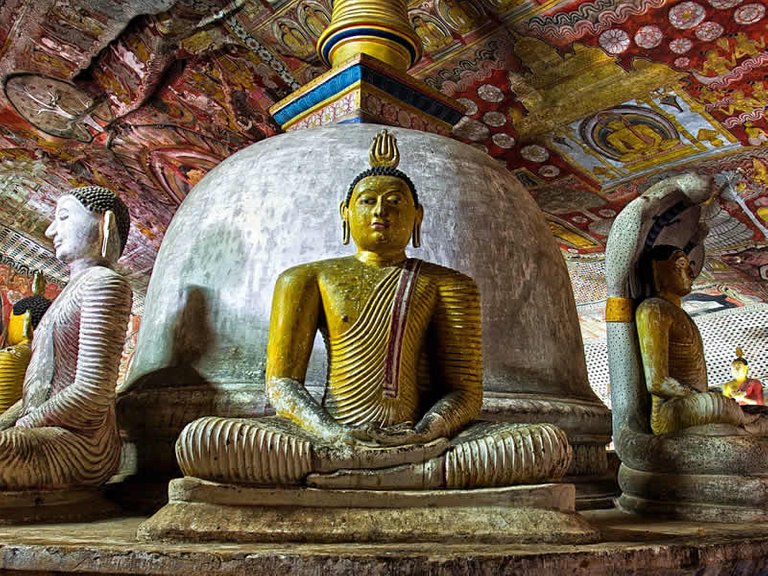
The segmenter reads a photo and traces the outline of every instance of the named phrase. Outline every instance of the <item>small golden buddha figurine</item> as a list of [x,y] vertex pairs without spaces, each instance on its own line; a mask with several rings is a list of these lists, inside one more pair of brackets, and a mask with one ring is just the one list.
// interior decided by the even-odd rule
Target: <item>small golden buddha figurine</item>
[[45,282],[43,274],[38,271],[33,275],[33,295],[21,299],[13,305],[8,326],[6,340],[7,346],[0,351],[0,413],[4,412],[20,399],[22,394],[22,387],[27,367],[31,357],[31,343],[34,330],[52,302],[44,297]]
[[694,276],[685,252],[673,246],[659,245],[649,251],[640,265],[652,296],[642,301],[636,311],[636,322],[647,389],[652,396],[651,429],[655,435],[714,424],[727,424],[740,427],[751,433],[768,434],[768,424],[764,418],[755,414],[745,414],[735,401],[718,393],[708,391],[706,369],[701,336],[693,320],[681,307],[681,298],[690,292]]
[[131,291],[125,279],[111,268],[125,248],[129,226],[128,210],[115,194],[105,188],[91,186],[73,189],[58,199],[54,221],[45,232],[52,239],[56,256],[70,267],[70,282],[50,307],[38,326],[32,343],[31,358],[24,381],[22,399],[0,417],[0,490],[51,489],[102,484],[114,473],[119,463],[121,445],[115,419],[115,385],[131,307]]
[[724,396],[735,399],[740,405],[764,405],[763,389],[761,381],[748,377],[749,371],[748,361],[743,356],[743,351],[740,347],[736,347],[736,357],[731,363],[731,373],[733,379],[723,385],[722,392]]
[[[272,418],[244,419],[209,417],[193,421],[182,432],[176,445],[179,465],[186,475],[225,483],[391,489],[471,488],[560,480],[568,467],[572,452],[563,431],[551,425],[472,422],[481,413],[482,377],[480,306],[478,288],[472,279],[454,270],[407,257],[405,249],[410,240],[418,247],[423,213],[412,179],[398,169],[399,155],[395,138],[384,130],[375,137],[370,153],[371,168],[355,177],[340,208],[344,243],[354,240],[356,255],[304,264],[284,271],[277,280],[273,298],[267,354],[266,392],[278,415]],[[322,403],[315,400],[303,385],[313,344],[318,329],[327,343],[328,375]]]

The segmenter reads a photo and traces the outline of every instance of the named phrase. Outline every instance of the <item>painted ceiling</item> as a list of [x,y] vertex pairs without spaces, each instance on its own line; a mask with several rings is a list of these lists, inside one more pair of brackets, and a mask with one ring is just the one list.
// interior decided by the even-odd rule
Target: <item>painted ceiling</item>
[[[410,0],[408,13],[426,54],[410,73],[466,106],[466,115],[453,130],[455,137],[489,153],[517,176],[544,210],[565,255],[577,263],[600,259],[612,220],[626,203],[664,175],[691,168],[716,175],[725,190],[712,209],[706,289],[726,283],[764,302],[768,272],[768,120],[765,107],[768,102],[768,0]],[[279,131],[266,109],[324,71],[313,44],[330,19],[329,0],[5,0],[0,6],[0,264],[17,268],[45,263],[53,283],[64,283],[66,274],[56,263],[44,233],[59,191],[75,185],[100,184],[118,191],[130,207],[134,224],[123,263],[140,301],[165,230],[181,201],[206,172],[232,153]]]

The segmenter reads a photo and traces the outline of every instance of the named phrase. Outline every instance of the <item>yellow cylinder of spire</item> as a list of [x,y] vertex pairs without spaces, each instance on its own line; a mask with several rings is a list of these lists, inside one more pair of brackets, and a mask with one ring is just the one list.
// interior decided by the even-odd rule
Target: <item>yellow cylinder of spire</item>
[[362,53],[372,56],[402,71],[407,71],[421,56],[421,44],[410,24],[405,0],[336,0],[333,7],[331,23],[318,39],[317,49],[320,56],[329,66],[337,66],[352,57]]

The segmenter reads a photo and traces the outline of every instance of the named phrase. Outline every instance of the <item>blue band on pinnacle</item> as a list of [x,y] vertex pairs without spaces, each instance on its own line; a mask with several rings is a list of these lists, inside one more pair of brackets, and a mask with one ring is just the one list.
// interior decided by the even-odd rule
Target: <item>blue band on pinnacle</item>
[[326,39],[322,46],[321,53],[322,58],[326,64],[331,65],[329,55],[333,47],[341,41],[348,38],[358,36],[364,36],[377,37],[393,41],[404,47],[408,52],[410,56],[411,64],[415,63],[417,56],[416,50],[413,45],[400,35],[384,30],[376,28],[362,27],[355,27],[353,28],[345,28],[333,34]]

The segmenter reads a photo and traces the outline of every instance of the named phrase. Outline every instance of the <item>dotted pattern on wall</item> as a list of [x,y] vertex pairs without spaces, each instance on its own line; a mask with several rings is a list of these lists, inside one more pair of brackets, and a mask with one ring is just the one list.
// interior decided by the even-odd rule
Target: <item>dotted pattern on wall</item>
[[588,377],[590,386],[598,397],[607,407],[611,408],[610,389],[610,383],[607,352],[607,342],[603,339],[602,341],[586,344],[584,348],[588,372]]
[[607,287],[605,277],[605,263],[603,259],[598,260],[567,260],[567,265],[574,293],[575,301],[579,305],[602,301],[607,298]]
[[15,269],[25,268],[29,271],[42,270],[46,277],[47,281],[52,282],[62,287],[67,284],[69,273],[65,265],[50,253],[42,249],[39,245],[5,226],[0,225],[0,254],[4,262]]
[[[750,368],[750,376],[768,382],[768,304],[759,303],[743,307],[719,311],[696,317],[694,320],[702,334],[709,386],[718,386],[730,380],[730,363],[735,357],[735,346],[742,347]],[[610,408],[610,391],[606,341],[599,341],[585,345],[585,355],[590,385],[599,398]]]
[[744,356],[749,362],[750,376],[759,379],[768,380],[768,304],[759,303],[743,307],[709,313],[695,318],[696,323],[701,333],[704,344],[709,386],[718,386],[730,380],[730,363],[735,357],[736,346],[740,346],[744,351]]

